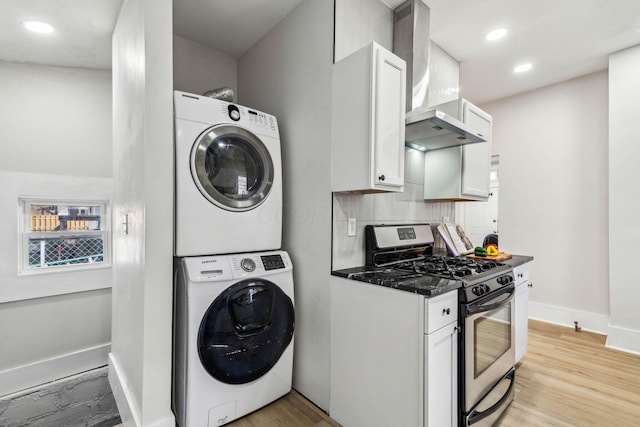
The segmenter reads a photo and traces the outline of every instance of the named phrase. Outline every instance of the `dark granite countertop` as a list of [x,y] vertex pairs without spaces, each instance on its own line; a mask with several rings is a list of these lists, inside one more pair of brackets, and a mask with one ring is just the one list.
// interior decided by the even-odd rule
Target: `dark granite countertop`
[[382,286],[423,295],[427,297],[432,297],[452,291],[462,287],[462,282],[458,280],[453,280],[428,276],[423,276],[412,279],[403,279],[401,284],[389,281],[383,281],[380,283],[372,283],[362,280],[355,279],[354,276],[360,275],[368,272],[372,273],[385,269],[378,267],[363,267],[365,266],[332,271],[332,275],[343,278],[355,280],[362,283],[367,283],[373,286]]
[[512,258],[507,260],[503,261],[502,262],[509,265],[513,267],[517,267],[526,263],[534,260],[534,257],[532,256],[516,255],[512,255]]
[[[381,281],[381,283],[372,283],[354,278],[362,274],[378,272],[385,268],[375,267],[368,267],[363,266],[331,271],[331,275],[335,276],[358,281],[362,283],[368,283],[374,286],[382,286],[423,295],[427,297],[432,297],[443,294],[462,287],[462,282],[458,280],[453,280],[429,276],[425,276],[413,279],[404,279],[401,284],[390,281]],[[512,255],[511,259],[501,261],[505,264],[515,267],[525,264],[534,260],[534,256],[516,255]],[[447,255],[444,251],[435,255]]]

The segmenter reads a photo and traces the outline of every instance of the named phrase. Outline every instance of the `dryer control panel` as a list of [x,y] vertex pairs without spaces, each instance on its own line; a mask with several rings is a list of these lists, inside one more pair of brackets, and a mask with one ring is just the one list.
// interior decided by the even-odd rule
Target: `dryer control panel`
[[269,136],[275,138],[279,138],[279,132],[277,120],[275,116],[250,108],[218,99],[198,95],[179,91],[175,91],[174,102],[174,109],[176,119],[195,121],[204,123],[219,124],[227,123],[242,127],[258,135]]

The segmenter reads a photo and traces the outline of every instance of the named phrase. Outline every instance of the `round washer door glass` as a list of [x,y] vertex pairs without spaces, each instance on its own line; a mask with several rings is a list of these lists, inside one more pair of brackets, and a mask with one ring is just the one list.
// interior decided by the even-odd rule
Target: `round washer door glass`
[[234,211],[244,211],[252,209],[258,206],[266,200],[272,187],[274,175],[273,164],[270,154],[261,140],[254,134],[246,130],[235,126],[225,125],[219,125],[208,129],[202,133],[192,149],[191,158],[191,170],[193,178],[198,188],[205,198],[216,205],[224,209]]
[[277,362],[293,338],[295,322],[294,308],[291,299],[276,285],[266,280],[258,279],[246,279],[235,284],[223,291],[212,303],[205,314],[200,325],[197,342],[199,357],[204,368],[214,378],[226,384],[243,384],[256,380],[268,372]]

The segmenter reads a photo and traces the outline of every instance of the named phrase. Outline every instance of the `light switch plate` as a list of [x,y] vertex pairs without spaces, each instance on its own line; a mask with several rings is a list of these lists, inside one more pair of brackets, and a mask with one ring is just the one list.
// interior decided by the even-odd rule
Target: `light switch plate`
[[348,226],[347,235],[350,236],[355,236],[356,234],[356,218],[348,218]]

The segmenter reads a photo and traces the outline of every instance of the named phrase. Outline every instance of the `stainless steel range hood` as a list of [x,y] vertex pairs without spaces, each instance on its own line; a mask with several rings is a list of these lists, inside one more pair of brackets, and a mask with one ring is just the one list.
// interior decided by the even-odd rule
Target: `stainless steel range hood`
[[408,0],[394,10],[393,45],[393,52],[406,61],[407,65],[407,108],[405,138],[405,144],[410,147],[426,151],[472,143],[478,143],[487,141],[482,135],[460,121],[435,107],[427,108],[427,92],[429,81],[429,40],[430,12],[429,7],[421,0]]

